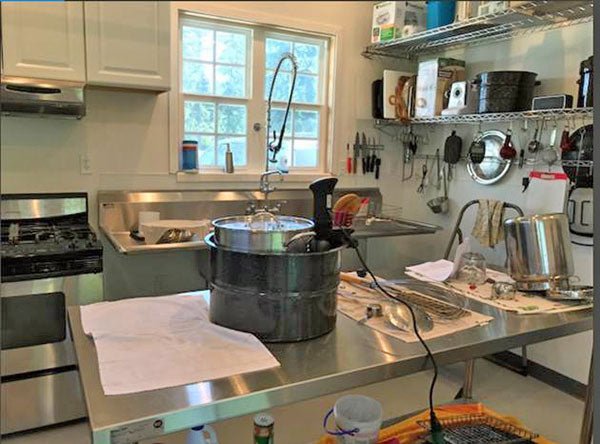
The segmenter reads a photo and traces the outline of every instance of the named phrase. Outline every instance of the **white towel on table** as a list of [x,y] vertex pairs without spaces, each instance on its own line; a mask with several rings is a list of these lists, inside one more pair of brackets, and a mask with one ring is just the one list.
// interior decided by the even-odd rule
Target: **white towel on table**
[[279,366],[278,362],[261,342],[253,335],[228,329],[211,323],[208,319],[208,306],[199,292],[179,295],[137,298],[81,306],[82,326],[85,334],[93,337],[97,351],[102,387],[106,395],[125,394],[195,383]]

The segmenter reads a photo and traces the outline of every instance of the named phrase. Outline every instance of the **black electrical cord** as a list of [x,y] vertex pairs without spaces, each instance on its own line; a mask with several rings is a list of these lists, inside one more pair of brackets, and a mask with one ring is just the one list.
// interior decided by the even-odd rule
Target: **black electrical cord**
[[434,408],[433,395],[436,382],[438,378],[438,368],[434,357],[429,347],[418,331],[416,316],[411,305],[401,299],[396,297],[387,291],[378,281],[374,274],[367,265],[358,248],[358,242],[354,239],[342,228],[342,232],[346,238],[351,248],[353,248],[363,268],[370,276],[373,282],[378,289],[388,297],[393,300],[401,303],[407,307],[411,314],[414,332],[423,347],[426,351],[428,358],[431,362],[434,370],[434,375],[431,381],[428,398],[429,404],[430,417],[432,440],[432,444],[444,444],[442,429],[441,425],[435,414]]

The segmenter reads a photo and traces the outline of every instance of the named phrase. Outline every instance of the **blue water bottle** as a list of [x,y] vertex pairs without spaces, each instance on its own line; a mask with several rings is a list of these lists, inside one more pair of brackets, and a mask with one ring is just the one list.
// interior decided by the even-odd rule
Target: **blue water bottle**
[[183,140],[182,144],[181,157],[181,171],[198,171],[198,142],[194,140]]

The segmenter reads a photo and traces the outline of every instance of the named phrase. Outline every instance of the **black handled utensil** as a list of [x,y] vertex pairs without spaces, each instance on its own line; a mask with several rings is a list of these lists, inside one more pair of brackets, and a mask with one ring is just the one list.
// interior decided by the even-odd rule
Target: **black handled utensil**
[[317,241],[329,239],[332,231],[331,209],[333,204],[332,199],[333,192],[338,180],[335,178],[322,178],[316,180],[310,184],[309,188],[313,194],[313,213],[314,229]]

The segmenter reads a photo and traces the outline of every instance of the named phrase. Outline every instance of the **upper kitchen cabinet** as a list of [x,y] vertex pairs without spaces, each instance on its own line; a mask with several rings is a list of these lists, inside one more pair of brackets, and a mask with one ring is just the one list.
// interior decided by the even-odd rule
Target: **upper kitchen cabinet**
[[85,59],[84,36],[83,2],[1,2],[2,62],[2,75],[85,82]]
[[85,1],[85,18],[87,65],[87,80],[89,85],[96,85],[157,90],[168,90],[170,86],[170,59],[169,2],[155,1],[109,1]]

